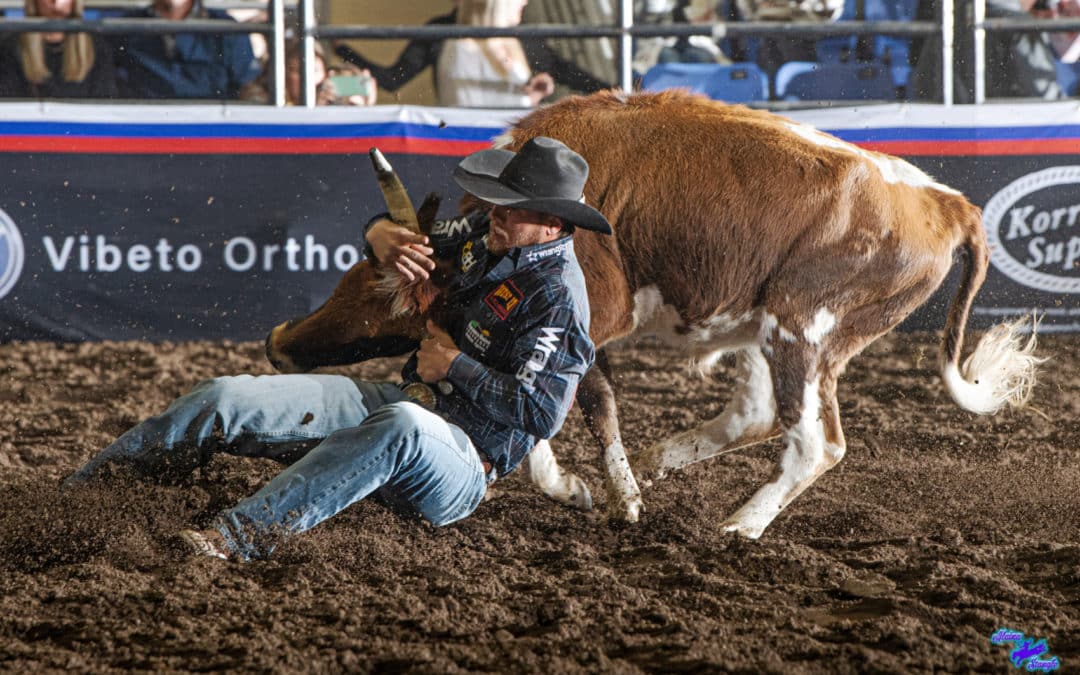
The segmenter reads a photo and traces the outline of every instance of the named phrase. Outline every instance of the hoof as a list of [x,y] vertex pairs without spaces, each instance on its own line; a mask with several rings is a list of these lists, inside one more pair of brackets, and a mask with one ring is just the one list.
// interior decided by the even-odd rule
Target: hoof
[[634,524],[639,522],[641,513],[644,509],[644,505],[641,497],[637,497],[620,504],[613,502],[614,506],[608,512],[608,520],[613,523],[624,524]]
[[756,540],[763,534],[765,527],[759,527],[744,524],[734,520],[728,520],[721,524],[722,531],[729,533],[733,533],[749,539]]
[[589,488],[580,478],[573,474],[565,474],[557,488],[541,487],[546,496],[559,503],[577,510],[587,512],[593,510],[593,500]]
[[571,475],[568,480],[569,486],[569,496],[568,505],[578,510],[587,512],[593,510],[593,501],[590,490],[584,482],[580,478],[575,475]]

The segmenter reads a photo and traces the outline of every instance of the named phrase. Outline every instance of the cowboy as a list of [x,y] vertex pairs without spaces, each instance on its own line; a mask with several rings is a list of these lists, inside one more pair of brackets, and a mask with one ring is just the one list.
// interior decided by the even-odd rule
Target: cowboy
[[307,530],[379,489],[436,526],[451,524],[476,510],[492,481],[513,471],[539,439],[554,436],[564,423],[579,382],[594,360],[594,346],[589,337],[589,308],[583,275],[574,254],[572,233],[576,227],[611,234],[610,225],[601,213],[584,203],[583,192],[589,167],[583,158],[560,142],[542,136],[526,143],[517,154],[495,148],[466,156],[452,175],[459,186],[492,207],[452,221],[435,221],[430,239],[377,216],[364,233],[371,255],[409,277],[426,277],[436,267],[432,255],[454,254],[455,270],[446,299],[456,309],[441,328],[429,322],[429,333],[403,367],[402,384],[366,382],[339,375],[288,375],[223,377],[203,382],[173,403],[168,410],[135,426],[67,480],[67,486],[87,481],[108,465],[122,460],[144,474],[159,475],[167,469],[190,472],[217,452],[276,459],[290,465],[259,491],[218,516],[210,531],[185,530],[181,537],[199,553],[237,561],[266,557],[284,536]]

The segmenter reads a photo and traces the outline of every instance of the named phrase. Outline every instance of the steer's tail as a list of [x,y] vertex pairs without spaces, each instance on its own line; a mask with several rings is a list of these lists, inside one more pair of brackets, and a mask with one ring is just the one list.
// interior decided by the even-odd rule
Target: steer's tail
[[963,345],[965,327],[972,302],[986,275],[989,259],[985,235],[977,209],[972,224],[969,220],[963,248],[966,254],[962,279],[948,314],[940,355],[941,375],[950,394],[956,403],[967,410],[979,414],[991,414],[1006,404],[1018,408],[1026,403],[1035,384],[1038,364],[1046,360],[1034,355],[1037,321],[1031,323],[1030,336],[1025,339],[1028,323],[1027,317],[995,326],[986,332],[971,355],[961,365],[959,361]]

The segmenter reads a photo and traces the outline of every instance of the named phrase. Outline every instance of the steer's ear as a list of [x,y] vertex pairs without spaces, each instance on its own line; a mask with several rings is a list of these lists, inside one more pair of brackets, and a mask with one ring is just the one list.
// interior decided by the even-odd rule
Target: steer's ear
[[410,289],[415,307],[415,311],[420,314],[427,314],[439,298],[443,289],[447,288],[455,273],[453,263],[445,261],[437,261],[435,269],[427,280],[414,284]]
[[417,211],[417,219],[421,232],[425,234],[430,234],[432,226],[436,218],[439,207],[441,203],[441,196],[433,192],[427,194],[423,202]]
[[491,205],[486,203],[470,193],[465,192],[459,204],[459,215],[466,215],[475,211],[486,211],[490,209]]

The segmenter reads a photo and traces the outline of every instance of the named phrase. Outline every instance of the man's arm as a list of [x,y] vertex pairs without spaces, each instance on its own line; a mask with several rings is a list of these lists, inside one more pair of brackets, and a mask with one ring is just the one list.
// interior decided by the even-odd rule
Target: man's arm
[[413,79],[425,69],[433,64],[438,51],[439,42],[413,40],[408,43],[395,62],[388,66],[383,66],[371,61],[345,44],[338,44],[335,48],[335,53],[343,60],[362,69],[367,69],[378,84],[381,90],[392,92],[396,91]]
[[226,35],[223,40],[222,49],[224,63],[229,75],[229,97],[236,97],[241,87],[255,80],[260,75],[260,67],[252,48],[250,37],[245,35]]
[[514,345],[516,371],[511,373],[496,371],[462,352],[454,357],[446,377],[458,391],[482,408],[494,422],[522,430],[542,438],[550,438],[561,428],[572,405],[578,384],[594,359],[594,349],[581,322],[568,305],[560,303],[551,306],[547,311],[530,312],[530,324],[522,326]]
[[611,88],[612,84],[599,79],[581,68],[576,64],[563,58],[541,39],[527,38],[521,41],[528,62],[534,73],[547,72],[558,83],[578,91],[589,93],[602,89]]
[[[335,53],[345,61],[364,69],[368,69],[382,90],[393,92],[410,81],[425,69],[435,65],[441,48],[442,40],[425,40],[416,39],[409,41],[394,63],[389,66],[382,66],[371,61],[342,42],[335,45]],[[443,25],[455,23],[456,19],[454,13],[436,17],[428,21],[426,25]]]

